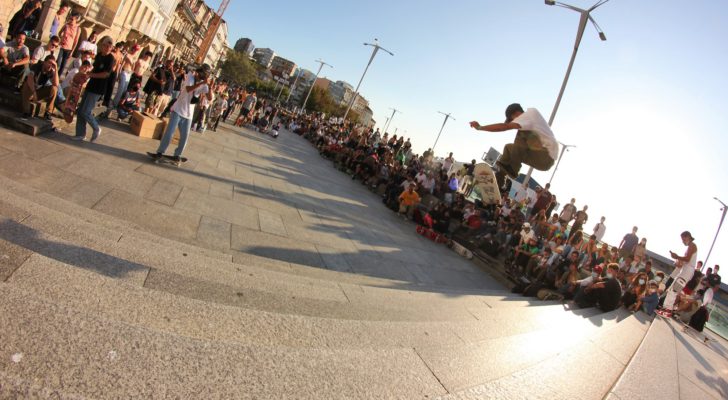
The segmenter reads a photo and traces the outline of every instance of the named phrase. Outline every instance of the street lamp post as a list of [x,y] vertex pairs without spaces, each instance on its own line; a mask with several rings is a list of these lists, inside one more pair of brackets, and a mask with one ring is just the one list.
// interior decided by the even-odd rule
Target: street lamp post
[[[285,87],[287,86],[287,80],[283,79],[281,81],[281,87],[279,91],[278,95],[276,98],[276,102],[277,104],[279,100]],[[290,95],[290,90],[289,93]]]
[[353,96],[351,100],[348,105],[347,109],[343,118],[345,121],[354,103],[359,92],[360,86],[367,72],[369,67],[372,63],[376,55],[380,49],[393,56],[395,55],[388,50],[382,47],[378,43],[378,39],[375,39],[373,44],[368,43],[364,43],[365,46],[372,46],[373,50],[362,76],[356,88]]
[[292,85],[288,95],[286,99],[286,103],[287,105],[290,101],[290,98],[293,92],[293,91],[296,87],[297,83],[301,76],[303,72],[303,68],[300,68],[295,80],[294,81]]
[[[591,22],[597,31],[601,40],[606,42],[606,36],[602,30],[590,14],[597,8],[610,0],[600,0],[587,10],[583,9],[560,2],[552,0],[545,0],[545,4],[551,6],[555,5],[560,7],[565,8],[578,12],[580,15],[580,21],[578,27],[577,34],[572,54],[560,91],[548,122],[550,126],[553,125],[554,120],[562,99],[578,50],[581,41],[588,22]],[[524,182],[524,186],[527,184],[533,171],[533,167],[530,167]]]
[[401,113],[402,112],[394,108],[389,108],[392,110],[392,114],[390,118],[388,120],[386,124],[383,132],[387,134],[387,130],[391,123],[396,113],[399,112]]
[[438,142],[441,134],[449,118],[455,120],[454,116],[453,118],[451,114],[452,113],[444,113],[439,111],[437,112],[445,116],[443,123],[432,148],[433,153]]
[[320,64],[320,65],[315,76],[315,78],[308,92],[303,104],[300,113],[305,112],[305,108],[314,87],[317,79],[324,65],[328,66],[332,68],[333,68],[333,66],[325,62],[320,59],[314,61]]
[[561,160],[565,152],[569,150],[567,149],[571,147],[575,148],[577,146],[573,145],[567,145],[563,143],[559,142],[560,145],[561,143],[562,148],[558,159],[555,167],[554,168],[552,175],[548,183],[550,184],[552,181],[559,166]]
[[707,267],[709,258],[714,246],[720,231],[728,210],[728,206],[726,204],[716,197],[714,197],[715,200],[719,202],[722,206],[722,213],[718,228],[715,235],[707,256],[706,257],[703,265]]

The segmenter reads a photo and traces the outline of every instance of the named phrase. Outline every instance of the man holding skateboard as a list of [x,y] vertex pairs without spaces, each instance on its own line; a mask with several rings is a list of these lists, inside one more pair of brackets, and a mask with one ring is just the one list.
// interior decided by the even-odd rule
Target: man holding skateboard
[[198,102],[200,96],[206,96],[209,101],[212,97],[212,92],[214,89],[214,84],[210,76],[210,68],[208,64],[204,64],[195,71],[188,73],[185,77],[180,93],[175,103],[170,108],[171,113],[170,118],[156,153],[146,153],[155,160],[161,159],[166,151],[177,129],[179,128],[180,135],[178,147],[177,147],[171,160],[177,164],[183,162],[182,154],[187,142],[194,108],[194,104]]
[[476,121],[470,122],[470,126],[477,130],[492,132],[499,132],[516,129],[517,134],[513,143],[505,145],[503,152],[496,163],[496,177],[500,188],[506,184],[506,176],[516,179],[522,164],[526,164],[538,170],[547,171],[552,167],[558,155],[558,145],[556,139],[547,122],[535,108],[529,108],[525,113],[520,104],[515,103],[508,106],[505,112],[506,122],[482,126]]

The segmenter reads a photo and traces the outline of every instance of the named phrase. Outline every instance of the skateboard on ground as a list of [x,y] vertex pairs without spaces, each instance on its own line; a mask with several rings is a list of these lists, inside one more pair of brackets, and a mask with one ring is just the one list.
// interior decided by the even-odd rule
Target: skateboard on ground
[[171,165],[178,166],[188,161],[187,157],[180,157],[179,162],[175,161],[173,156],[167,155],[163,155],[160,157],[158,157],[157,153],[147,152],[147,155],[156,163],[162,163]]
[[449,243],[449,247],[458,254],[468,259],[472,259],[473,257],[473,253],[469,250],[460,244],[454,241],[450,241]]

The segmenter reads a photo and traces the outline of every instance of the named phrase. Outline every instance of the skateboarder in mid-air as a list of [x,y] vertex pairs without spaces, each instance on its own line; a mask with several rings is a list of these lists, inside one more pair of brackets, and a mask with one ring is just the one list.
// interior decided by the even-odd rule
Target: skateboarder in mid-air
[[499,187],[503,188],[506,183],[506,176],[516,179],[522,164],[526,164],[538,170],[547,171],[552,167],[558,155],[558,145],[555,137],[548,124],[536,109],[530,107],[525,113],[520,104],[515,103],[508,106],[505,113],[506,117],[506,122],[482,126],[476,121],[470,122],[470,126],[477,130],[492,132],[500,132],[514,129],[518,130],[514,142],[506,145],[496,164],[495,172]]

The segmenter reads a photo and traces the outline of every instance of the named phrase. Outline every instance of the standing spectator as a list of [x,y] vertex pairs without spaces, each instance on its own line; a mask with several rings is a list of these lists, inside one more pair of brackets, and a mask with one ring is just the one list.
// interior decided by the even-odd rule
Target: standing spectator
[[22,6],[20,10],[13,15],[8,25],[8,34],[13,37],[15,37],[20,33],[24,33],[28,36],[34,32],[40,18],[42,8],[42,4],[41,0],[27,0]]
[[114,68],[107,79],[107,84],[102,103],[102,105],[108,109],[105,113],[105,117],[107,117],[113,107],[111,102],[113,89],[118,77],[119,72],[121,69],[122,61],[124,56],[123,51],[125,44],[124,42],[117,42],[112,51],[111,54],[114,58]]
[[59,31],[63,25],[66,17],[66,13],[70,10],[70,5],[64,1],[60,5],[59,9],[54,17],[50,30],[50,36],[55,36],[59,34]]
[[519,189],[515,192],[513,199],[518,203],[519,203],[523,204],[527,202],[529,195],[529,189],[527,185],[520,185]]
[[95,106],[105,93],[107,82],[106,81],[114,67],[115,58],[110,54],[113,46],[113,42],[110,36],[104,36],[99,43],[99,53],[93,64],[93,69],[89,77],[90,79],[77,111],[76,134],[72,139],[78,141],[84,140],[86,135],[86,124],[90,124],[93,130],[91,140],[93,142],[100,136],[101,132],[98,122],[92,113]]
[[589,206],[585,205],[582,210],[578,211],[575,216],[574,221],[570,233],[570,237],[577,233],[582,231],[583,224],[587,222],[588,218],[587,210]]
[[142,84],[143,76],[149,68],[152,55],[151,51],[146,51],[135,61],[129,84],[137,83]]
[[619,246],[619,254],[620,258],[624,258],[629,255],[633,254],[635,246],[638,244],[639,240],[638,236],[636,234],[638,230],[638,226],[634,226],[631,233],[626,234],[622,240]]
[[453,152],[450,152],[448,157],[446,158],[445,159],[442,165],[442,169],[448,174],[454,162]]
[[50,121],[53,110],[59,84],[56,62],[53,55],[49,54],[42,63],[38,63],[32,66],[22,87],[21,92],[21,101],[23,116],[28,119],[31,115],[31,101],[45,101],[47,105],[44,118]]
[[633,254],[634,258],[637,260],[642,260],[645,258],[646,252],[646,241],[647,239],[643,237],[638,244],[634,247]]
[[165,60],[164,66],[160,67],[162,73],[164,77],[159,93],[155,97],[151,112],[153,115],[158,116],[164,111],[171,100],[176,79],[174,68],[174,63],[172,59]]
[[577,209],[575,205],[575,198],[572,198],[570,203],[566,204],[563,208],[560,214],[559,219],[565,229],[569,222],[574,219]]
[[73,12],[66,23],[62,27],[58,35],[60,38],[60,47],[58,63],[58,71],[60,77],[65,68],[66,64],[71,57],[73,51],[78,43],[80,32],[79,22],[80,14]]
[[132,75],[136,56],[140,49],[139,45],[134,44],[128,52],[124,52],[123,55],[120,68],[116,95],[115,95],[113,105],[117,107],[124,93],[127,89]]
[[166,65],[157,67],[148,78],[144,86],[143,91],[146,95],[145,104],[145,113],[156,116],[155,108],[154,106],[157,100],[157,97],[162,94],[163,86],[166,85],[168,76],[167,71],[167,64],[172,63],[172,60],[168,60]]
[[210,99],[214,86],[209,76],[210,68],[207,64],[203,64],[197,71],[186,74],[184,85],[177,100],[170,108],[171,114],[168,124],[156,153],[155,158],[161,158],[166,151],[177,129],[179,129],[180,134],[179,143],[174,153],[174,161],[180,164],[183,151],[187,143],[193,112],[192,98],[204,95]]
[[672,251],[670,251],[670,255],[675,261],[675,268],[671,274],[672,284],[668,281],[669,286],[663,304],[663,311],[660,315],[671,316],[678,294],[681,293],[686,284],[692,277],[695,271],[695,266],[697,259],[697,247],[691,234],[689,231],[684,231],[681,235],[681,239],[683,243],[687,248],[684,256],[680,256]]
[[539,211],[546,211],[551,204],[552,200],[552,195],[549,190],[550,188],[550,183],[547,183],[545,186],[537,196],[536,201],[531,212],[531,216],[539,213]]
[[228,108],[228,104],[227,100],[228,94],[226,93],[222,93],[217,96],[213,103],[210,113],[210,120],[211,126],[213,131],[216,132],[218,125],[223,114]]
[[601,241],[606,231],[606,227],[604,223],[605,222],[605,218],[606,217],[602,216],[599,223],[596,224],[593,230],[593,234],[597,237],[597,241]]

